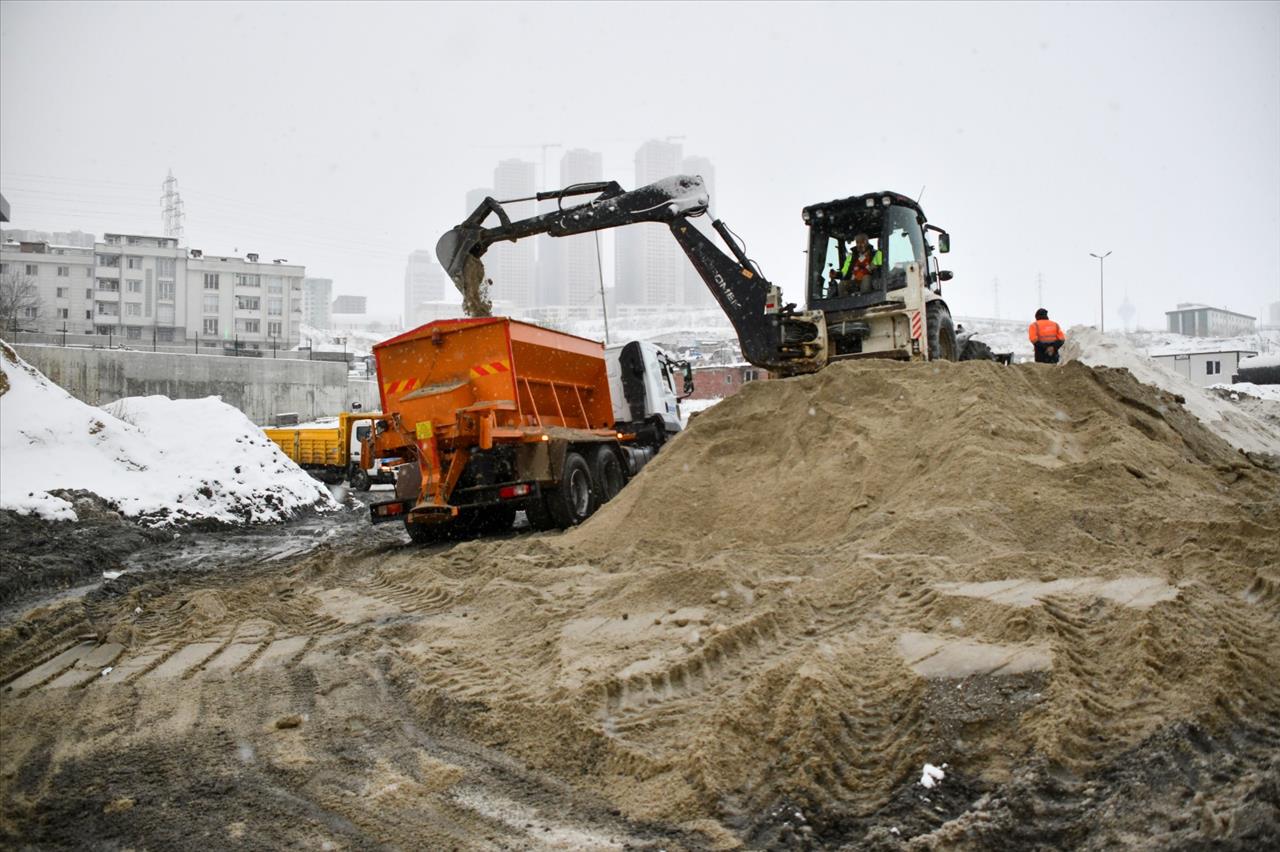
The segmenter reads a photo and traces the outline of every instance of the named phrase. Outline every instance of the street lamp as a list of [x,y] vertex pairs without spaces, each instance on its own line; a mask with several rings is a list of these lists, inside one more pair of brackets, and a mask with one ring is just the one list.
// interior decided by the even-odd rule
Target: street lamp
[[1113,252],[1108,250],[1105,254],[1100,255],[1093,253],[1089,253],[1093,257],[1099,259],[1100,263],[1100,332],[1105,332],[1104,286],[1104,265],[1105,259]]

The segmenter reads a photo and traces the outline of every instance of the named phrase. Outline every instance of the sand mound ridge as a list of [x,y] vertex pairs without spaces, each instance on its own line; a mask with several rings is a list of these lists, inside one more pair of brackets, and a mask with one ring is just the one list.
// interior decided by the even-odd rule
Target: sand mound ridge
[[588,774],[633,814],[671,819],[732,815],[781,800],[806,803],[834,819],[871,813],[927,760],[967,777],[996,781],[1033,756],[1084,774],[1176,720],[1253,724],[1278,698],[1273,663],[1280,608],[1280,479],[1216,438],[1172,398],[1118,370],[1030,365],[845,363],[808,377],[754,384],[704,415],[594,519],[565,536],[463,545],[435,559],[392,557],[376,576],[403,596],[450,602],[449,614],[406,636],[397,669],[418,700],[483,702],[483,727],[549,769]]

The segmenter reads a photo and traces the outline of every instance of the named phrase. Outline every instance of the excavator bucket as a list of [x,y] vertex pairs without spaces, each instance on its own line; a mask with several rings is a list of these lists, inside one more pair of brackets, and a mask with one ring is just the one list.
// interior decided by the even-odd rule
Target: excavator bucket
[[464,313],[472,317],[482,317],[491,315],[492,306],[484,276],[483,262],[471,252],[480,242],[481,229],[463,224],[456,227],[447,232],[439,239],[436,249],[437,259],[463,296]]

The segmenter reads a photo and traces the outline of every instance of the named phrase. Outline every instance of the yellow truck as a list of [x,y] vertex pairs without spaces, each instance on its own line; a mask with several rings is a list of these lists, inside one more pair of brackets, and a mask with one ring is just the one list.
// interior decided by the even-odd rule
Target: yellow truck
[[377,412],[343,412],[335,418],[287,427],[264,428],[264,432],[292,461],[317,478],[327,483],[347,482],[358,491],[368,490],[372,483],[395,483],[391,466],[383,466],[384,459],[374,458],[372,435],[374,426],[383,416]]

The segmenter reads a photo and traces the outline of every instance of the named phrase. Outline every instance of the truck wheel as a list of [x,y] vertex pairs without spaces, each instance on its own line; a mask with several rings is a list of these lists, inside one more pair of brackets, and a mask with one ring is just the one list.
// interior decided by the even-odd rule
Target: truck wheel
[[955,361],[959,358],[954,325],[949,310],[939,300],[926,304],[926,331],[930,361],[938,360]]
[[354,490],[362,492],[370,490],[371,481],[367,472],[361,468],[353,465],[351,472],[348,479],[350,485]]
[[625,483],[622,465],[616,453],[610,445],[603,444],[595,448],[591,458],[591,479],[596,491],[598,506],[611,500],[619,493]]
[[406,517],[405,524],[406,531],[414,544],[430,544],[442,541],[446,536],[450,524],[411,523]]
[[562,475],[556,488],[546,490],[546,506],[556,526],[561,529],[567,529],[583,522],[593,513],[598,504],[592,485],[590,468],[581,454],[575,451],[568,451],[565,457]]

